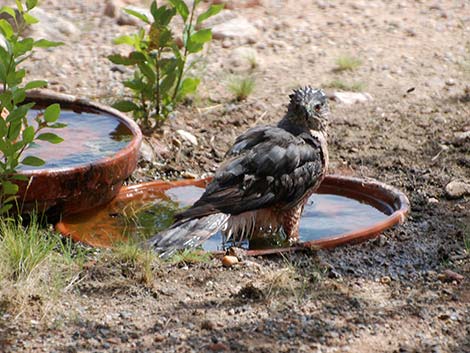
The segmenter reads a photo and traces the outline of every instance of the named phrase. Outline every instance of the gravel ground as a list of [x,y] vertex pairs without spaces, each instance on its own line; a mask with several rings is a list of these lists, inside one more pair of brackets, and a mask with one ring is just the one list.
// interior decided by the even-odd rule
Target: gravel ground
[[[372,241],[331,250],[249,259],[232,268],[223,268],[218,259],[196,264],[159,264],[151,281],[143,281],[138,269],[118,263],[96,263],[86,267],[78,284],[45,311],[37,309],[46,298],[32,298],[27,311],[14,315],[0,305],[0,350],[7,352],[156,352],[274,352],[470,352],[470,251],[463,240],[470,241],[470,194],[451,198],[444,188],[452,181],[470,182],[470,138],[465,135],[470,130],[469,73],[470,4],[463,1],[268,1],[232,1],[213,25],[234,21],[242,25],[236,35],[212,41],[197,72],[204,82],[192,103],[181,107],[162,129],[147,137],[147,144],[159,152],[148,161],[142,160],[130,182],[182,175],[200,176],[213,171],[236,135],[252,125],[276,121],[284,112],[290,89],[305,84],[325,87],[333,98],[335,91],[330,82],[361,83],[373,99],[351,105],[331,100],[332,118],[329,143],[332,173],[372,177],[402,189],[409,197],[413,208],[407,221]],[[127,50],[110,43],[118,35],[136,31],[133,25],[119,25],[119,16],[105,16],[105,4],[97,1],[42,1],[41,8],[53,18],[42,30],[59,27],[52,35],[66,43],[62,48],[36,52],[26,66],[32,77],[49,79],[51,89],[109,103],[126,94],[119,82],[131,72],[108,62],[106,55]],[[251,73],[256,79],[256,91],[243,103],[234,102],[226,86],[229,75]],[[362,64],[354,71],[337,72],[335,60],[344,54],[362,59]],[[179,128],[192,133],[198,140],[197,147],[174,134]]]

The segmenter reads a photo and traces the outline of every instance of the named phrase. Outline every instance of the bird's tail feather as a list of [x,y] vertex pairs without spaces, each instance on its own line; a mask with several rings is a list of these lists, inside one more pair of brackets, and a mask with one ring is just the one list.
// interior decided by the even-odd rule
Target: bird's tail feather
[[186,221],[181,221],[169,228],[155,235],[146,242],[146,246],[156,251],[161,258],[168,258],[178,250],[189,248],[194,248],[200,245],[214,234],[225,226],[230,215],[221,213],[218,213],[195,219],[190,219]]

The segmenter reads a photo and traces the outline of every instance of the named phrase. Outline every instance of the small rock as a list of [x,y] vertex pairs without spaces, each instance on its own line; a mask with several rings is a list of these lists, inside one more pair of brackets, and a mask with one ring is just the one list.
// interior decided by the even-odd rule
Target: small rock
[[445,81],[445,84],[448,86],[453,86],[457,83],[456,82],[454,79],[450,78],[449,79]]
[[453,144],[458,146],[462,145],[467,142],[470,142],[470,131],[466,131],[462,132],[459,132],[454,135],[454,139]]
[[224,267],[231,267],[236,264],[240,262],[239,261],[237,257],[228,255],[225,255],[222,259],[222,263]]
[[428,198],[427,202],[430,204],[435,204],[439,203],[439,200],[435,198],[431,197],[432,198]]
[[466,182],[458,181],[454,180],[447,184],[445,188],[446,195],[450,198],[459,198],[465,195],[470,194],[470,184],[464,183]]
[[224,41],[223,39],[222,46],[224,48],[230,48],[232,45],[231,41],[226,39]]
[[184,171],[181,175],[183,178],[188,179],[195,179],[199,177],[197,174],[189,171]]
[[229,349],[229,347],[223,343],[219,342],[215,343],[214,343],[208,346],[208,349],[215,352],[226,351],[230,350]]
[[176,131],[177,134],[186,141],[190,143],[195,146],[198,146],[198,142],[196,137],[192,134],[189,132],[185,130],[180,129]]
[[388,284],[387,285],[391,283],[391,278],[388,276],[384,276],[380,279],[380,283],[384,284]]
[[140,149],[140,156],[144,161],[149,162],[154,162],[155,160],[155,153],[152,147],[146,140],[142,140],[141,146]]
[[205,330],[213,330],[215,327],[215,325],[213,321],[209,320],[204,320],[201,324],[201,328]]
[[105,6],[104,11],[104,15],[109,17],[114,18],[118,15],[118,8],[117,4],[113,1],[111,0],[107,0]]
[[155,334],[154,341],[157,342],[161,342],[165,340],[165,336],[158,334],[156,336]]
[[236,17],[228,21],[215,25],[212,29],[213,38],[219,40],[223,40],[227,38],[232,38],[243,39],[249,42],[256,41],[258,35],[258,31],[254,25],[246,19],[242,17]]
[[460,282],[464,280],[464,276],[451,270],[446,270],[444,271],[438,275],[438,279],[443,282],[451,282],[453,281]]
[[125,311],[121,312],[120,311],[119,315],[121,318],[127,320],[131,318],[132,317],[132,313]]
[[349,104],[354,104],[360,102],[365,102],[369,101],[373,99],[371,95],[367,93],[345,92],[335,92],[333,95],[333,99],[338,102],[341,103],[351,105]]
[[40,21],[33,26],[30,27],[31,35],[35,38],[45,38],[49,40],[70,42],[71,38],[75,38],[80,35],[80,31],[76,25],[70,21],[66,20],[63,16],[58,16],[48,12],[40,8],[34,8],[30,13]]

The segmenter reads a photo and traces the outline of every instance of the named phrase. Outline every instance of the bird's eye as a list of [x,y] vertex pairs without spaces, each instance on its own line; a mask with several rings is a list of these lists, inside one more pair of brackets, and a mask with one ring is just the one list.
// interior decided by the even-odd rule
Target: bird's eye
[[321,110],[321,104],[316,104],[314,107],[315,111],[317,112]]

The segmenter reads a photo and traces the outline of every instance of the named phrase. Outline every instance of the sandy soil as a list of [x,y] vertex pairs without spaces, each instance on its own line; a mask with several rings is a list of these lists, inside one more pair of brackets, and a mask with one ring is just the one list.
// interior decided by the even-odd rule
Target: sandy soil
[[[101,352],[208,352],[213,351],[266,352],[470,352],[470,258],[463,239],[470,236],[470,197],[448,199],[443,188],[452,180],[470,181],[470,140],[456,142],[456,134],[470,130],[470,98],[464,89],[470,85],[470,73],[465,71],[465,60],[470,63],[470,4],[464,1],[272,1],[259,1],[257,6],[242,6],[236,1],[230,16],[246,17],[260,32],[254,44],[244,44],[236,40],[212,42],[199,73],[204,81],[192,105],[182,106],[174,118],[148,140],[154,146],[157,140],[170,151],[153,163],[142,162],[132,181],[189,173],[200,175],[213,171],[236,135],[256,124],[275,122],[284,112],[290,90],[300,85],[328,86],[332,80],[363,84],[374,100],[349,106],[331,101],[332,118],[329,140],[332,173],[372,177],[401,189],[409,196],[413,209],[406,223],[387,231],[374,241],[327,251],[249,259],[241,265],[226,270],[217,259],[201,264],[158,265],[154,280],[144,284],[138,269],[115,263],[87,266],[79,283],[43,316],[33,309],[37,304],[31,299],[31,311],[18,316],[0,315],[0,348],[7,352]],[[80,37],[71,41],[58,51],[38,52],[27,67],[33,75],[51,80],[51,88],[109,103],[124,93],[119,81],[128,73],[107,61],[104,56],[120,49],[110,43],[119,34],[135,32],[135,27],[117,25],[115,19],[102,16],[104,5],[93,1],[69,2],[44,1],[42,8],[74,22],[80,30]],[[242,45],[256,49],[256,91],[244,103],[233,102],[225,84],[230,74],[248,70],[234,51]],[[362,59],[362,65],[354,71],[335,72],[336,58],[346,54]],[[185,129],[197,137],[199,146],[174,142],[176,129]],[[459,282],[442,274],[448,268],[465,277]]]

